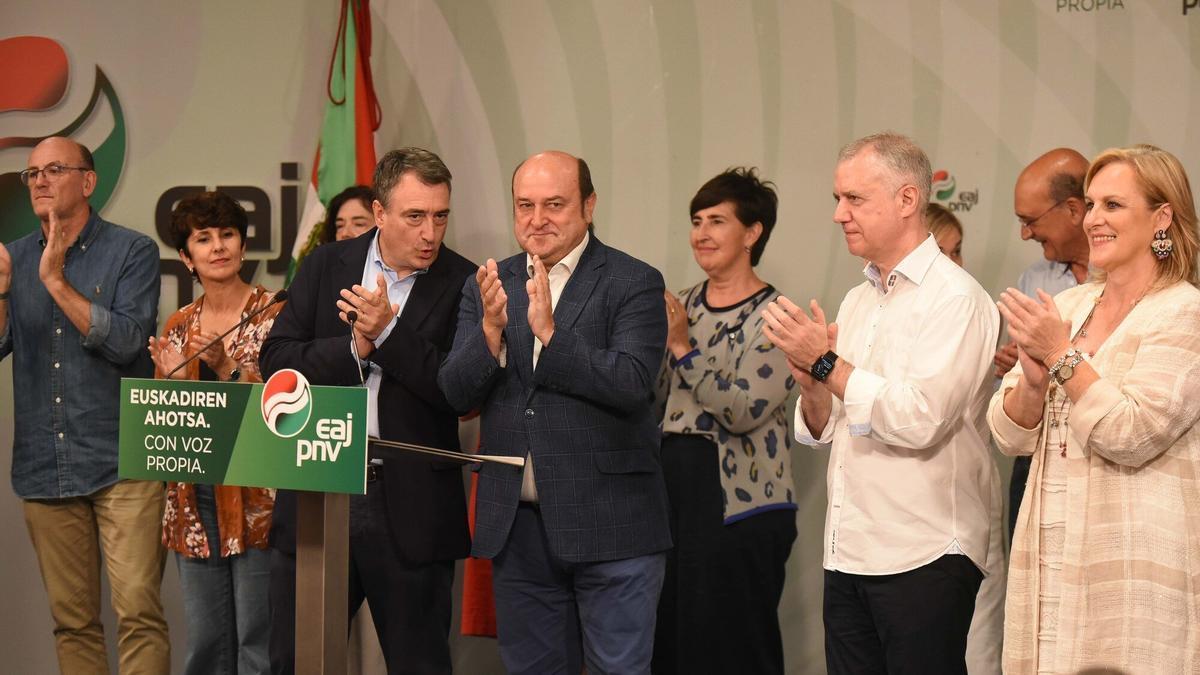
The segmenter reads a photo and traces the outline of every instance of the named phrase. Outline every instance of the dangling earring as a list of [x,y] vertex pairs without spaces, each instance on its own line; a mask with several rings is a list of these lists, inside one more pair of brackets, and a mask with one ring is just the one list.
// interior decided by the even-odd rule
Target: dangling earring
[[1168,236],[1165,229],[1158,229],[1154,235],[1154,239],[1151,244],[1151,249],[1158,260],[1164,260],[1168,258],[1174,250],[1173,242]]

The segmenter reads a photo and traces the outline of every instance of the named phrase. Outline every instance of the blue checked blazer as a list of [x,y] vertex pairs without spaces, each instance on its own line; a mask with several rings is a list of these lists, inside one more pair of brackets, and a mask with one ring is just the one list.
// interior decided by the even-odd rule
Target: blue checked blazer
[[[448,402],[461,413],[481,410],[482,454],[532,456],[541,511],[553,555],[566,562],[593,562],[622,559],[666,550],[671,546],[665,489],[659,456],[660,438],[652,404],[655,378],[664,353],[667,329],[661,273],[648,265],[603,244],[593,236],[554,308],[555,331],[549,345],[543,347],[535,371],[532,361],[534,338],[527,322],[526,261],[524,252],[503,261],[497,267],[508,297],[505,368],[489,352],[481,327],[482,310],[477,282],[472,278],[464,284],[453,348],[441,367],[438,380]],[[516,512],[523,470],[505,464],[481,463],[472,556],[492,558],[503,549]]]

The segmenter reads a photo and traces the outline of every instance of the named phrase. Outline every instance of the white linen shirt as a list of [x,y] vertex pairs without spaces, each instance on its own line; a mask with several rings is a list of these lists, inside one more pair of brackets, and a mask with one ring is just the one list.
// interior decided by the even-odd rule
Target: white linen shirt
[[985,574],[988,567],[989,507],[994,471],[987,440],[986,406],[990,397],[992,360],[999,328],[997,306],[970,275],[940,253],[932,235],[898,264],[887,280],[880,280],[878,267],[870,263],[863,272],[869,280],[849,291],[838,312],[838,355],[855,366],[846,386],[844,403],[834,396],[830,417],[819,438],[814,438],[804,421],[799,400],[795,411],[796,440],[812,446],[833,442],[827,473],[828,503],[825,528],[824,569],[856,574],[881,575],[913,570],[948,553],[965,553]]

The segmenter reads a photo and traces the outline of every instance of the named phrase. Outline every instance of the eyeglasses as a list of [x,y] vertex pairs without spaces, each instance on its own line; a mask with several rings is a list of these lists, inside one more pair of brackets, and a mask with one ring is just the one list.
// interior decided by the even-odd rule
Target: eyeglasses
[[1063,199],[1058,201],[1039,215],[1031,219],[1018,218],[1019,227],[1023,229],[1027,228],[1032,229],[1037,222],[1038,221],[1063,204],[1068,200]]
[[54,182],[61,178],[68,171],[76,170],[79,171],[91,171],[90,167],[78,167],[66,166],[59,164],[51,164],[41,169],[31,168],[24,170],[19,173],[19,180],[26,186],[30,186],[34,184],[40,175],[44,175],[48,181]]

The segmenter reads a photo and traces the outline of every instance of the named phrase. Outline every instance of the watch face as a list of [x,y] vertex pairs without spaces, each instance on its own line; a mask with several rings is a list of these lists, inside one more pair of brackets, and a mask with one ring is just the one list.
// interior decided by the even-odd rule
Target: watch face
[[1058,379],[1061,381],[1065,381],[1069,379],[1073,376],[1073,366],[1068,364],[1060,367],[1060,368],[1057,372]]

